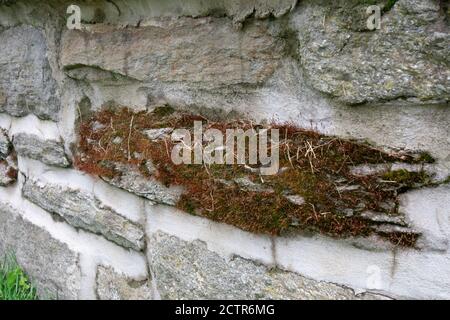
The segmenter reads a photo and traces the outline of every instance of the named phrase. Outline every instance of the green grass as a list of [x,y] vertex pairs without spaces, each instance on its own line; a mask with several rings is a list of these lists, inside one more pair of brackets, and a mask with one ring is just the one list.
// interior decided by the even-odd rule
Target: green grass
[[384,8],[384,11],[387,12],[391,10],[398,0],[388,0]]
[[36,290],[33,286],[24,272],[17,263],[15,258],[11,255],[7,255],[0,262],[0,300],[38,300]]

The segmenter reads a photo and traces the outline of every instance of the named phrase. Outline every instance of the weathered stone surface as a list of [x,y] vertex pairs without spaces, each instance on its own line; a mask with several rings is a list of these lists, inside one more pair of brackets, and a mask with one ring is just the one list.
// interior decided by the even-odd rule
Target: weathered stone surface
[[172,128],[163,128],[159,129],[149,129],[144,131],[144,134],[151,140],[156,140],[161,139],[168,136],[169,134],[173,132],[174,129]]
[[6,204],[0,202],[0,256],[10,253],[14,254],[19,264],[30,277],[37,289],[40,298],[77,299],[80,290],[81,272],[79,265],[79,257],[77,253],[70,250],[67,245],[53,238],[48,232],[26,220],[14,209]]
[[[117,0],[81,3],[84,21],[111,23],[110,27],[94,26],[95,32],[70,31],[64,36],[76,38],[74,56],[86,66],[67,61],[66,74],[81,81],[63,81],[73,83],[67,91],[64,106],[76,101],[75,91],[80,91],[92,100],[93,110],[107,101],[115,101],[125,106],[146,108],[146,104],[165,103],[182,106],[214,107],[209,113],[237,111],[259,118],[288,120],[304,127],[315,127],[324,132],[371,140],[376,144],[390,147],[430,151],[443,168],[444,179],[448,176],[450,163],[448,125],[450,121],[448,105],[449,85],[449,7],[444,0],[398,0],[393,8],[383,14],[382,30],[370,32],[365,29],[367,1],[345,0],[299,0],[299,8],[284,19],[256,22],[252,19],[283,15],[291,9],[296,1],[250,0],[172,0]],[[309,247],[302,242],[277,251],[279,257],[285,257],[284,267],[319,278],[324,269],[323,258],[331,261],[328,280],[362,287],[353,274],[365,275],[365,262],[394,261],[385,293],[403,294],[407,297],[448,297],[446,269],[448,262],[448,188],[437,187],[406,194],[406,210],[416,229],[427,242],[417,250],[396,249],[394,256],[386,255],[386,259],[374,260],[368,250],[354,255],[336,249],[334,239]],[[239,258],[227,261],[208,251],[202,243],[187,243],[164,236],[152,250],[162,297],[308,297],[352,297],[351,290],[309,280],[293,274],[267,268]],[[58,112],[57,94],[47,95],[55,86],[47,60],[45,42],[52,37],[53,12],[64,12],[66,1],[52,0],[36,2],[21,0],[22,5],[2,6],[0,13],[0,109],[17,116],[33,113],[44,119],[56,120]],[[0,249],[5,236],[28,259],[25,264],[49,286],[61,292],[72,273],[65,272],[60,251],[68,257],[72,254],[64,245],[55,245],[44,236],[34,236],[46,232],[20,219],[6,224],[0,209]],[[102,266],[97,275],[97,293],[100,298],[127,298],[147,294],[148,285],[131,281]],[[139,173],[129,173],[125,167],[123,174],[111,183],[156,202],[174,204],[177,195],[166,196],[168,190],[154,182],[141,182]],[[281,38],[288,41],[294,59],[282,59],[283,69],[276,70],[282,47],[271,30],[291,26]],[[391,232],[399,229],[390,225],[402,222],[395,217],[381,213],[363,212],[362,217],[386,224],[380,229]],[[39,158],[52,156],[48,163],[65,163],[63,148],[51,146],[60,151],[55,153],[46,149],[21,155]],[[50,58],[59,57],[59,41],[48,40]],[[385,166],[354,169],[362,175],[386,171]],[[374,109],[371,105],[354,107],[335,104],[334,99],[351,105],[362,103],[387,104]],[[21,25],[25,22],[45,26],[45,31],[26,26],[3,29],[13,25]],[[250,18],[239,31],[228,17],[237,22]],[[34,150],[46,140],[27,141]],[[410,104],[442,103],[440,106],[403,106]],[[173,16],[173,21],[154,19],[159,16]],[[75,297],[70,288],[62,297]],[[13,4],[16,0],[0,0],[0,4]],[[12,233],[24,225],[27,232]],[[330,260],[330,248],[337,253]],[[339,190],[344,191],[349,187],[338,185]],[[340,256],[351,263],[340,263]],[[124,25],[141,27],[121,29]],[[320,93],[332,95],[331,101]],[[71,49],[63,38],[64,48]],[[209,15],[223,18],[203,18]],[[72,58],[72,52],[62,52]],[[353,264],[364,266],[353,269]]]
[[0,129],[0,159],[2,159],[6,158],[9,154],[11,148],[11,144],[8,137],[6,133],[3,129]]
[[152,83],[179,83],[189,87],[197,87],[210,89],[235,85],[256,85],[262,83],[274,72],[283,47],[277,38],[271,35],[267,23],[260,21],[250,24],[241,32],[236,32],[228,18],[194,18],[158,19],[141,28],[118,29],[111,26],[100,25],[90,27],[90,31],[66,31],[63,36],[61,51],[61,61],[66,70],[71,70],[86,66],[108,71],[140,81]]
[[400,216],[393,216],[385,214],[378,212],[369,211],[365,211],[360,214],[361,218],[367,219],[378,222],[393,223],[391,224],[405,225],[404,217]]
[[275,191],[271,188],[269,188],[261,184],[255,183],[252,181],[247,177],[242,177],[244,178],[235,178],[234,181],[239,187],[241,190],[255,192],[259,192],[272,193]]
[[68,167],[70,163],[65,153],[64,146],[61,141],[51,140],[45,140],[33,134],[21,133],[13,135],[13,144],[17,154],[37,160],[41,161],[45,164],[62,167]]
[[[247,18],[265,19],[271,17],[279,17],[285,15],[294,8],[298,0],[235,0],[231,1],[217,0],[175,0],[168,1],[162,0],[128,0],[102,1],[86,1],[76,3],[80,6],[83,13],[83,21],[90,24],[97,23],[104,23],[134,26],[144,23],[148,18],[161,17],[170,17],[174,18],[183,17],[192,17],[197,18],[207,16],[225,16],[230,18],[238,25],[243,22]],[[47,12],[50,12],[56,8],[60,10],[59,12],[65,11],[72,2],[65,0],[48,0],[40,3],[39,10],[43,5]],[[30,15],[42,18],[44,12],[40,11],[25,11]],[[0,0],[0,4],[4,4],[10,6],[18,1],[16,0]],[[32,0],[23,0],[21,2],[26,2],[29,7],[36,2]]]
[[292,203],[298,205],[303,205],[305,203],[305,199],[302,196],[298,195],[286,195],[285,198]]
[[311,84],[315,89],[328,94],[347,104],[373,103],[396,100],[418,103],[449,102],[450,94],[450,29],[445,21],[445,13],[441,10],[439,0],[398,0],[390,11],[383,14],[381,30],[368,32],[366,25],[367,18],[365,11],[368,5],[356,0],[341,0],[332,2],[309,0],[301,2],[292,19],[295,28],[298,32],[299,52],[301,63]]
[[119,174],[113,177],[101,177],[107,182],[115,186],[150,200],[156,203],[172,205],[176,204],[181,194],[181,190],[178,188],[167,188],[154,178],[149,178],[142,175],[134,166],[116,163],[114,167]]
[[4,107],[3,106],[6,102],[6,96],[4,92],[0,89],[0,107]]
[[244,21],[248,17],[252,16],[258,19],[263,19],[271,16],[275,17],[279,17],[285,14],[294,9],[297,3],[297,0],[280,0],[276,1],[266,0],[250,0],[252,1],[244,0],[233,2],[228,2],[226,1],[221,4],[229,15],[232,16],[234,21],[239,23]]
[[17,162],[15,155],[11,155],[3,159],[0,159],[0,186],[7,186],[16,182],[18,173]]
[[[148,248],[148,257],[150,265],[158,291],[162,299],[350,299],[361,298],[356,296],[353,290],[328,283],[314,281],[293,273],[286,272],[276,269],[271,269],[239,257],[235,257],[229,261],[212,252],[208,251],[205,244],[199,241],[188,243],[158,231],[150,237],[150,244]],[[374,299],[379,297],[372,295],[366,295],[361,297]]]
[[414,228],[420,232],[422,236],[419,240],[419,247],[424,248],[428,248],[440,250],[447,252],[449,247],[450,239],[450,182],[437,187],[429,188],[423,188],[403,194],[400,199],[400,211],[404,213]]
[[98,6],[83,7],[83,12],[86,12],[86,19],[90,22],[98,22],[104,19],[100,19],[96,15],[93,9],[101,6],[102,11],[105,13],[104,22],[110,22],[125,21],[133,25],[138,24],[138,19],[144,17],[156,17],[161,16],[180,17],[191,16],[189,17],[218,16],[226,16],[232,18],[234,22],[238,24],[243,22],[248,17],[253,17],[258,19],[262,19],[270,17],[279,17],[289,12],[296,4],[297,0],[235,0],[231,1],[215,0],[201,1],[203,0],[173,0],[169,1],[153,0],[120,0],[114,2],[114,6],[109,3],[109,5],[94,3]]
[[[60,104],[58,90],[56,82],[53,78],[52,73],[47,57],[47,51],[46,40],[42,31],[34,27],[25,25],[7,29],[0,33],[0,43],[2,44],[0,48],[0,90],[3,94],[0,93],[0,110],[8,113],[14,116],[23,116],[32,113],[43,119],[57,120]],[[3,104],[1,96],[3,96]]]
[[13,151],[12,153],[11,143],[8,136],[4,130],[0,128],[0,186],[7,186],[13,183],[17,180],[17,160]]
[[57,214],[64,218],[69,224],[92,232],[97,234],[101,234],[106,238],[124,247],[140,250],[144,249],[144,233],[142,228],[101,203],[93,194],[80,190],[49,183],[28,179],[23,186],[23,196],[49,212]]
[[100,266],[97,268],[96,285],[96,291],[97,295],[100,300],[153,300],[153,293],[150,281],[148,280],[138,281],[127,278],[127,277],[116,272],[110,268]]
[[367,176],[387,172],[391,169],[391,165],[389,164],[363,164],[365,165],[361,165],[355,166],[351,168],[350,169],[351,174],[358,176]]

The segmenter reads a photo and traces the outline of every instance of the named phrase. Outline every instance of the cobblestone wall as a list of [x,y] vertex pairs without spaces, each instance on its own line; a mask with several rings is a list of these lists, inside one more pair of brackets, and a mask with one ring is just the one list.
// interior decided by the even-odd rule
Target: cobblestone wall
[[[280,299],[321,299],[450,298],[450,185],[445,180],[450,174],[450,53],[449,8],[437,0],[398,0],[390,9],[380,0],[382,11],[381,30],[367,31],[365,12],[367,5],[360,1],[211,1],[164,1],[152,0],[78,1],[82,14],[82,30],[69,30],[66,26],[66,9],[72,2],[52,0],[36,1],[0,1],[0,255],[12,250],[21,265],[37,285],[41,296],[65,299],[199,299],[207,298]],[[350,238],[339,240],[316,234],[272,236],[249,233],[236,228],[182,212],[172,206],[177,191],[153,181],[141,182],[127,170],[128,181],[101,179],[77,170],[74,166],[80,122],[108,105],[124,106],[136,111],[151,110],[165,104],[181,110],[193,110],[216,119],[227,119],[235,115],[258,122],[266,120],[288,121],[298,126],[341,137],[366,140],[381,149],[429,153],[435,161],[428,169],[437,181],[434,185],[407,192],[400,197],[399,208],[413,229],[421,234],[416,248],[396,247],[374,238]]]

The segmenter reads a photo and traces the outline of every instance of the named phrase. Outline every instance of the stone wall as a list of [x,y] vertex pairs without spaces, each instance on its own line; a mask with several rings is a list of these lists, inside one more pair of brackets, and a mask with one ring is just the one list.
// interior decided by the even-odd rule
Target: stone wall
[[[19,263],[36,283],[41,297],[65,299],[202,299],[206,298],[279,299],[322,299],[450,298],[450,108],[450,59],[449,6],[439,0],[399,0],[390,8],[387,1],[377,1],[383,9],[381,30],[367,31],[364,1],[285,0],[281,1],[253,0],[226,1],[172,0],[57,1],[8,0],[0,3],[0,255],[13,250]],[[217,120],[239,117],[260,122],[266,120],[286,121],[330,135],[367,141],[383,150],[426,152],[436,161],[426,169],[434,176],[434,184],[407,192],[400,196],[399,209],[413,229],[421,235],[415,248],[397,247],[375,238],[355,238],[337,239],[310,233],[276,236],[249,233],[234,227],[182,212],[172,207],[177,191],[160,185],[155,181],[142,181],[130,171],[126,171],[131,185],[112,179],[101,179],[78,170],[75,166],[80,123],[106,106],[124,106],[136,111],[153,110],[158,106],[169,105],[176,109],[194,111]],[[82,30],[66,29],[66,8],[75,2],[82,8]]]

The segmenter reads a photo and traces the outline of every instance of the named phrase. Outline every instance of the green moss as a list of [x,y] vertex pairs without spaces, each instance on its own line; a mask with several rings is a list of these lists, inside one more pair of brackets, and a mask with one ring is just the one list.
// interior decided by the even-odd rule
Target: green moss
[[398,0],[388,0],[383,9],[383,12],[387,12],[391,10]]
[[285,26],[282,31],[281,33],[280,31],[279,38],[281,38],[284,42],[284,53],[287,57],[291,57],[295,59],[296,60],[300,60],[299,49],[299,42],[297,32],[291,28],[287,26]]
[[435,162],[435,160],[430,154],[426,152],[422,152],[419,156],[417,160],[418,162],[433,163]]
[[388,172],[383,175],[383,179],[386,180],[396,182],[408,186],[413,186],[416,184],[427,184],[431,182],[431,177],[427,173],[423,171],[417,172],[411,172],[404,169],[397,170]]
[[176,110],[172,107],[168,105],[166,105],[164,106],[156,107],[153,111],[152,113],[157,116],[160,117],[165,117],[170,115],[174,113],[175,111]]

